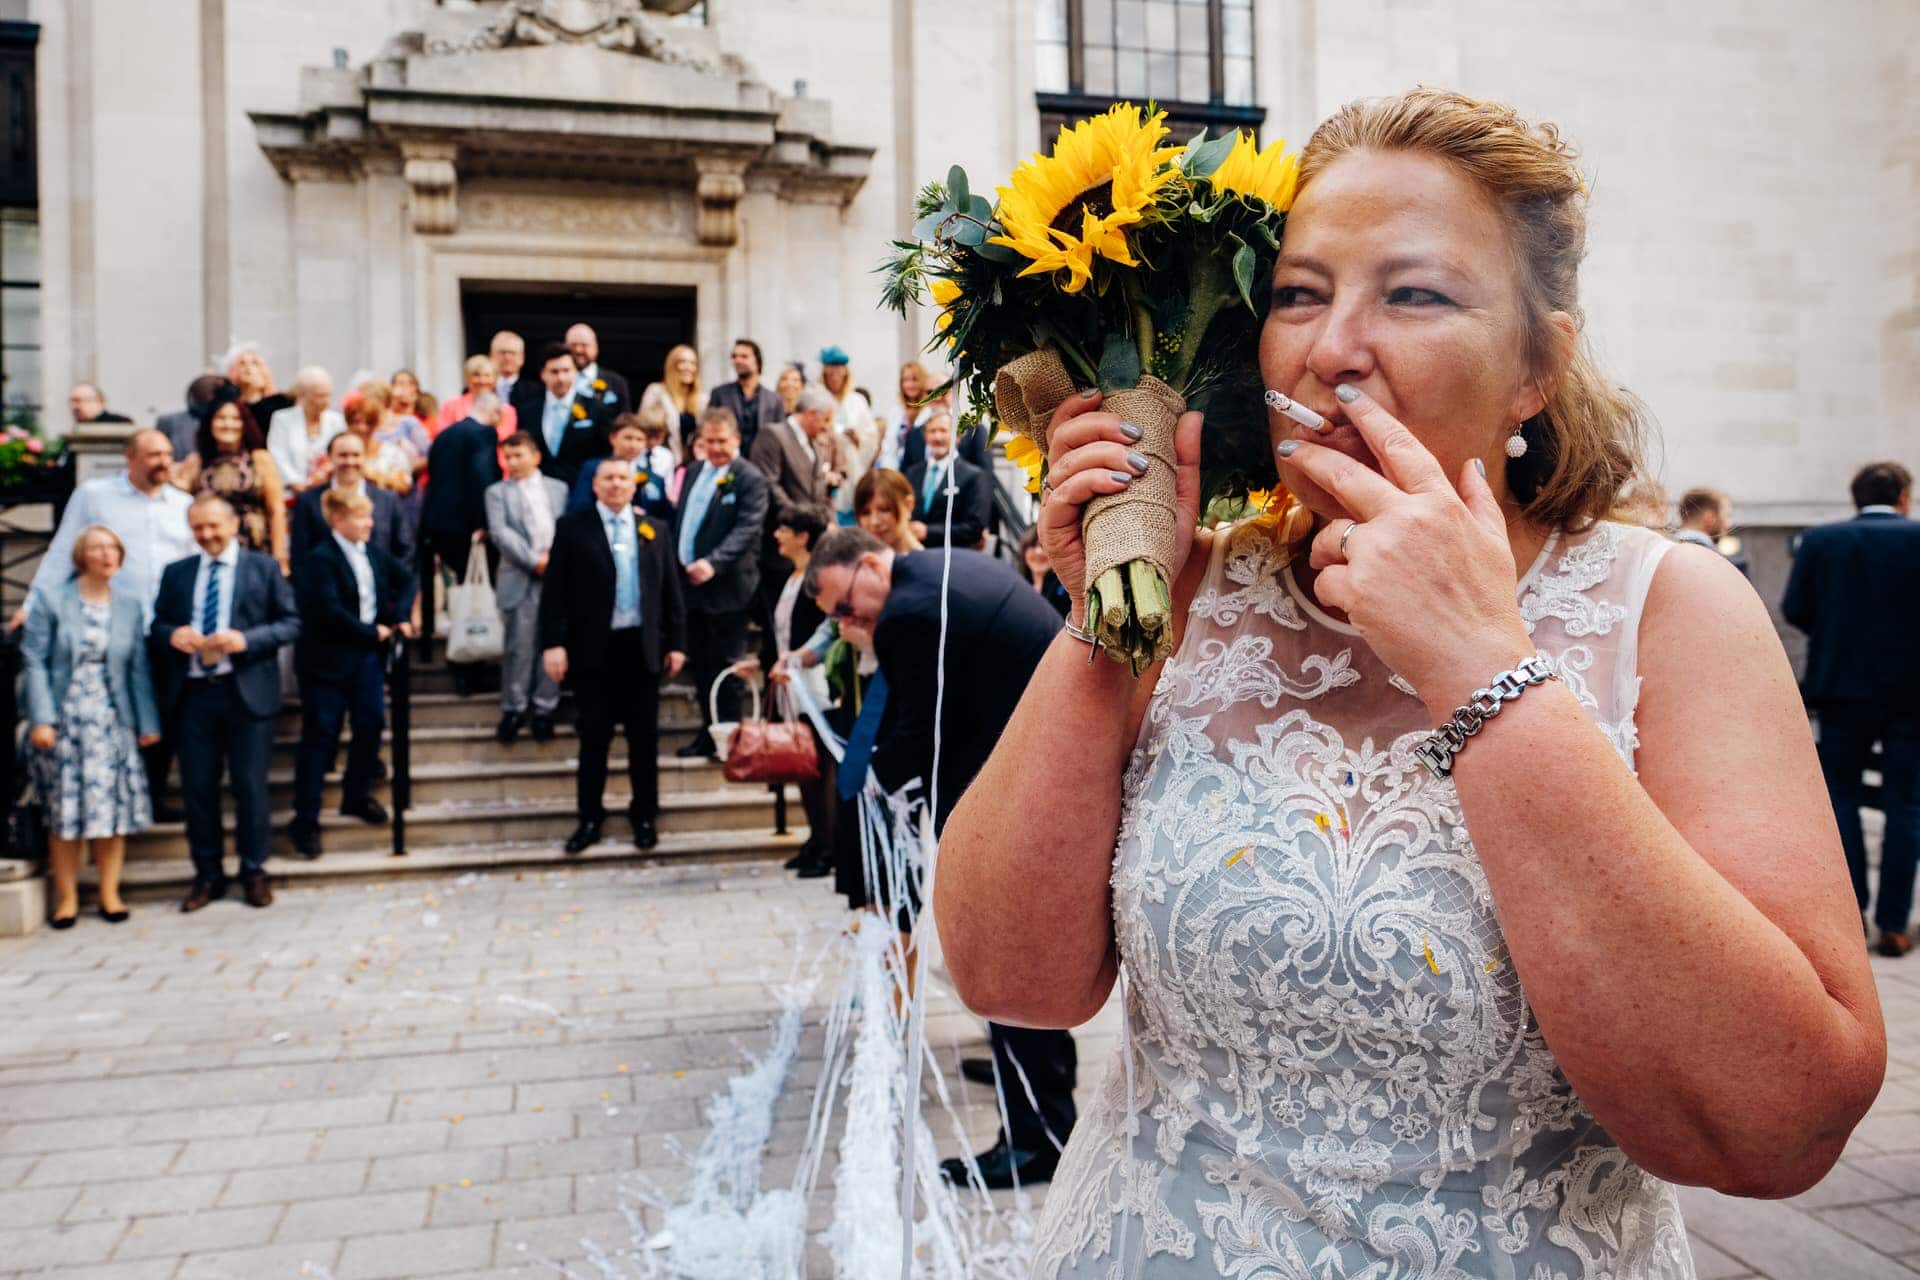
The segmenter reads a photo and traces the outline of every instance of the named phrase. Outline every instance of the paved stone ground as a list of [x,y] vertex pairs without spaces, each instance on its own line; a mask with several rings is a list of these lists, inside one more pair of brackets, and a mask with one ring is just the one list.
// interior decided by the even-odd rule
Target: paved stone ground
[[[634,1231],[619,1209],[623,1184],[680,1190],[683,1151],[699,1141],[701,1100],[767,1044],[775,985],[809,964],[845,921],[831,892],[758,865],[510,873],[289,889],[264,913],[227,901],[191,918],[150,902],[118,929],[87,915],[74,931],[0,943],[0,1275],[108,1280],[539,1276],[583,1267],[588,1245],[627,1246]],[[1818,1188],[1790,1202],[1743,1202],[1689,1190],[1684,1198],[1702,1280],[1881,1280],[1920,1270],[1920,957],[1875,962],[1895,1044],[1887,1087],[1841,1165]],[[823,1040],[815,1019],[779,1109],[767,1177],[783,1183],[795,1165]],[[942,1063],[980,1049],[980,1026],[942,995],[928,1025]],[[1108,1056],[1116,1025],[1111,1006],[1080,1038],[1086,1084]],[[969,1139],[984,1146],[996,1125],[985,1090],[960,1084]],[[830,1175],[811,1210],[815,1227],[830,1215]]]

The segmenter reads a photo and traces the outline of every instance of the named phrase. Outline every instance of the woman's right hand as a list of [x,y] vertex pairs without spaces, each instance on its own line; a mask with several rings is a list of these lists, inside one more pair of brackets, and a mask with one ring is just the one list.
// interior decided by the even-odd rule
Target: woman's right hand
[[34,725],[30,731],[28,741],[31,746],[40,750],[52,750],[56,743],[56,734],[55,727],[50,724]]
[[[1068,397],[1054,412],[1048,428],[1048,468],[1036,525],[1053,569],[1070,597],[1069,619],[1085,619],[1085,551],[1080,529],[1085,505],[1096,496],[1126,492],[1135,477],[1129,457],[1138,438],[1138,428],[1101,408],[1105,398],[1096,389]],[[1175,434],[1177,527],[1174,565],[1176,574],[1187,558],[1198,517],[1201,414],[1189,411],[1179,419]]]

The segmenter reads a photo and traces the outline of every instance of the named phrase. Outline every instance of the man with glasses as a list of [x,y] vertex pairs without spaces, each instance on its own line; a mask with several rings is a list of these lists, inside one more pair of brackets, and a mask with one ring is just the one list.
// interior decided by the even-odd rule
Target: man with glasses
[[[917,777],[937,789],[934,817],[937,836],[967,786],[983,767],[1062,622],[1049,604],[1009,565],[976,551],[943,549],[897,554],[858,526],[830,530],[814,549],[802,588],[841,625],[869,631],[886,691],[886,710],[869,762],[880,786],[894,792]],[[1068,1032],[1005,1027],[988,1023],[994,1062],[963,1062],[963,1073],[976,1082],[1001,1082],[1009,1126],[976,1162],[988,1189],[1049,1180],[1075,1120],[1076,1053]],[[941,1167],[956,1184],[968,1178],[963,1160],[950,1159]],[[940,697],[943,578],[945,600],[944,701]],[[842,768],[862,769],[851,742]],[[941,743],[938,775],[933,771],[936,724]]]

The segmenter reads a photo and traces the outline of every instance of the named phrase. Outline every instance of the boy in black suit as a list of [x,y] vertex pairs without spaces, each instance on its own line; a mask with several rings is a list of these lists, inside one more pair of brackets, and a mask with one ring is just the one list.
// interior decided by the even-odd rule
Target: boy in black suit
[[237,516],[224,498],[204,495],[188,509],[189,526],[202,553],[175,561],[163,571],[150,633],[157,656],[154,673],[162,716],[174,725],[194,878],[181,910],[194,912],[226,893],[220,795],[223,756],[236,801],[236,850],[246,901],[258,908],[273,900],[265,868],[270,830],[267,774],[275,716],[282,702],[277,650],[298,639],[301,628],[293,592],[272,557],[239,547]]
[[370,544],[373,505],[362,493],[330,489],[322,500],[332,535],[309,549],[295,585],[303,625],[295,662],[302,695],[302,730],[295,778],[295,814],[288,833],[297,851],[310,860],[321,855],[318,818],[324,775],[338,747],[343,720],[351,719],[352,735],[342,786],[341,814],[375,824],[386,823],[389,814],[370,794],[384,723],[383,661],[386,641],[394,634],[414,635],[409,617],[417,585],[412,570]]
[[573,682],[581,761],[577,778],[579,825],[563,846],[568,854],[577,854],[601,840],[608,753],[615,725],[625,723],[631,791],[629,814],[635,847],[645,850],[657,844],[657,712],[660,681],[677,674],[686,660],[686,620],[678,565],[667,529],[632,508],[635,485],[632,463],[609,458],[597,465],[594,506],[566,514],[557,520],[539,605],[539,633],[545,672],[557,683]]
[[1810,636],[1802,696],[1818,717],[1818,751],[1861,911],[1869,902],[1866,848],[1861,824],[1862,778],[1874,741],[1880,741],[1885,828],[1874,917],[1880,954],[1895,958],[1911,951],[1915,941],[1909,925],[1920,853],[1920,665],[1914,661],[1914,634],[1920,627],[1920,523],[1909,518],[1912,474],[1897,462],[1879,462],[1861,469],[1851,484],[1858,513],[1853,519],[1812,528],[1801,537],[1782,604],[1784,619]]
[[[692,674],[702,712],[703,732],[677,754],[684,758],[712,757],[716,752],[709,733],[711,710],[707,694],[718,675],[744,656],[748,618],[759,580],[761,540],[770,503],[770,487],[764,473],[740,455],[740,435],[731,411],[711,407],[700,414],[698,436],[705,460],[689,463],[674,524],[674,543],[684,567]],[[738,719],[738,687],[729,681],[720,696],[721,720]]]

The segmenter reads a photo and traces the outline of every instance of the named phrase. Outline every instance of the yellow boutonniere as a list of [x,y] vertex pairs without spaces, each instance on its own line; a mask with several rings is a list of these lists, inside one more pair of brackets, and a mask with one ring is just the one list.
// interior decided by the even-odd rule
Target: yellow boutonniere
[[715,489],[724,489],[732,486],[734,479],[734,475],[730,472],[716,480],[715,485]]
[[636,470],[634,474],[635,484],[643,486],[650,482],[651,478],[650,474],[644,470]]
[[577,420],[584,420],[587,416],[587,411],[582,404],[576,402],[572,407],[572,415]]
[[646,521],[641,521],[637,526],[639,535],[643,540],[651,542],[656,538],[656,532],[651,523]]
[[604,379],[597,379],[592,382],[591,386],[594,391],[605,391],[607,388],[607,384]]

